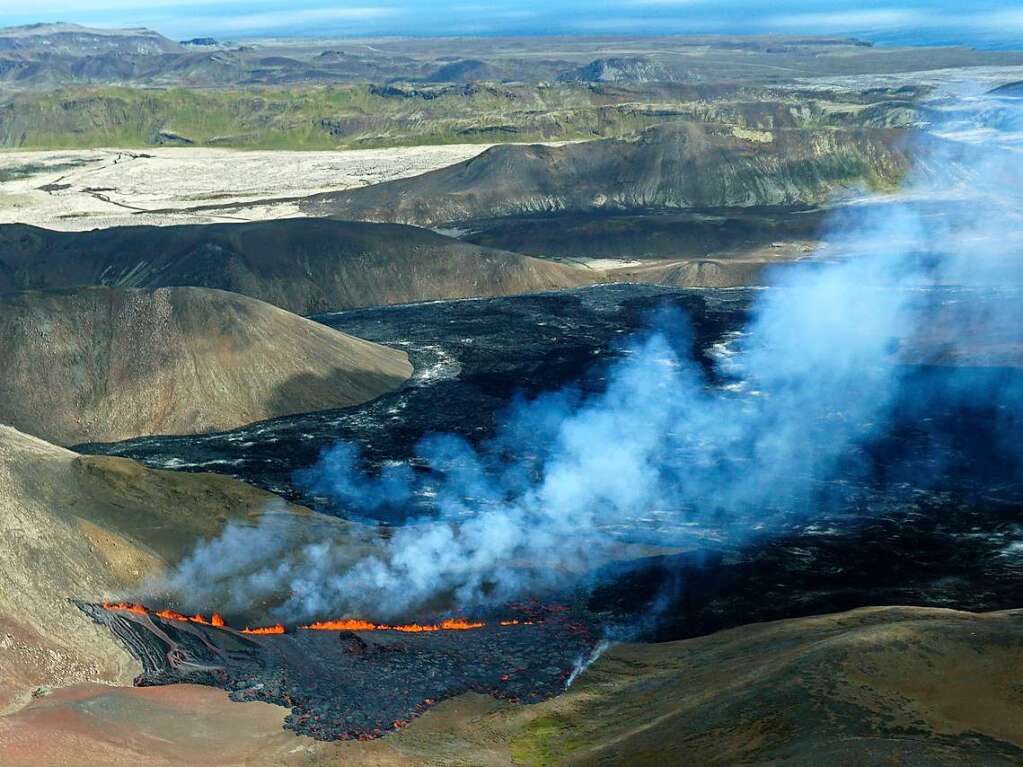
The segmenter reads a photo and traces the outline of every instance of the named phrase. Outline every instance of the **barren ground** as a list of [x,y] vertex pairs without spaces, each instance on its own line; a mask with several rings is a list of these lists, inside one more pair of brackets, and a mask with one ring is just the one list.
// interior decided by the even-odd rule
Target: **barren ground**
[[[142,151],[116,149],[0,152],[0,223],[24,223],[70,231],[126,225],[160,225],[272,219],[302,215],[296,205],[285,200],[331,190],[340,190],[415,175],[470,158],[489,148],[481,143],[341,151],[256,151],[198,148],[155,148]],[[237,210],[189,211],[195,207],[241,202],[245,207]]]

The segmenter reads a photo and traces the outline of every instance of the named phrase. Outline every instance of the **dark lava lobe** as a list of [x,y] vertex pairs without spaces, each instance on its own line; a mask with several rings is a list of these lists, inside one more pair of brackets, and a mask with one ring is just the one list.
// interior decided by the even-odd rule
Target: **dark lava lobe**
[[411,633],[387,630],[346,631],[294,629],[285,634],[251,635],[231,629],[106,608],[100,605],[76,602],[77,606],[99,624],[108,627],[144,668],[135,681],[137,687],[191,682],[227,690],[235,701],[261,701],[291,708],[284,727],[320,740],[370,739],[399,728],[434,703],[472,690],[517,702],[539,702],[563,691],[577,663],[589,656],[598,640],[590,617],[562,606],[531,603],[510,604],[502,619],[489,620],[482,628]]

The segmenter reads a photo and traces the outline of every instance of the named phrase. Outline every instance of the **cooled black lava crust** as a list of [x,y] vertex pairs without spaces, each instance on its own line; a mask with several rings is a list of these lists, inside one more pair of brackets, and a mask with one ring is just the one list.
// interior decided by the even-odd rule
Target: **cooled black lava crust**
[[577,663],[588,657],[596,643],[594,628],[586,616],[566,607],[525,603],[509,608],[503,617],[519,619],[518,623],[503,626],[497,618],[478,629],[419,633],[330,631],[294,629],[279,635],[247,635],[234,630],[103,608],[96,604],[76,603],[88,616],[110,629],[144,667],[135,682],[138,687],[183,683],[201,684],[227,690],[236,701],[261,701],[291,708],[284,727],[320,740],[369,739],[397,729],[438,701],[472,690],[517,702],[538,702],[563,691]]
[[[711,541],[695,553],[632,565],[606,573],[593,597],[593,609],[634,614],[649,639],[690,637],[746,623],[881,604],[905,604],[985,610],[1013,608],[1023,604],[1023,475],[1019,461],[1000,450],[1006,431],[1023,434],[1017,415],[963,401],[945,406],[933,393],[961,385],[961,370],[922,367],[906,369],[906,385],[930,395],[903,403],[887,436],[864,448],[810,509],[775,510],[770,536],[745,538],[740,546]],[[331,512],[327,500],[309,496],[292,480],[295,470],[306,467],[339,438],[362,445],[370,466],[408,458],[423,434],[450,431],[476,442],[489,436],[515,394],[530,395],[571,384],[596,392],[605,384],[604,372],[631,334],[648,328],[652,314],[666,306],[680,310],[690,319],[693,351],[710,372],[715,346],[745,325],[756,290],[685,290],[619,285],[524,297],[436,303],[355,311],[318,319],[355,335],[408,349],[418,373],[404,390],[356,408],[278,419],[226,433],[194,437],[148,438],[111,445],[82,445],[81,451],[129,456],[155,467],[226,473]],[[672,543],[676,532],[668,527],[652,529],[626,521],[615,533],[626,539]],[[1023,388],[1021,370],[974,369],[969,375]],[[393,525],[430,510],[428,499],[382,519]],[[645,615],[656,604],[656,619]]]
[[[689,291],[643,286],[619,285],[520,297],[436,302],[347,312],[313,318],[341,331],[406,350],[417,370],[413,380],[402,390],[360,406],[269,420],[228,432],[198,436],[141,438],[113,444],[76,445],[78,452],[127,456],[153,467],[223,473],[329,512],[328,500],[311,496],[293,481],[295,472],[315,462],[321,452],[340,439],[358,442],[371,466],[410,457],[417,442],[427,433],[452,432],[475,442],[492,435],[499,417],[516,394],[533,395],[572,384],[586,390],[602,389],[606,365],[621,355],[621,347],[632,334],[650,328],[655,312],[672,306],[688,317],[693,329],[693,349],[709,365],[706,349],[730,331],[743,327],[750,290]],[[417,516],[423,508],[406,508],[406,516]]]

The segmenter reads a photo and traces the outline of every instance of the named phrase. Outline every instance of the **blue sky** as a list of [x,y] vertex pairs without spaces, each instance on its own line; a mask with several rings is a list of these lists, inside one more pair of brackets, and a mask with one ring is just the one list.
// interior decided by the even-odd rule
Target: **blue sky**
[[0,0],[0,26],[59,20],[99,26],[147,26],[175,38],[210,35],[227,39],[272,34],[338,35],[609,34],[684,33],[831,33],[855,35],[880,42],[917,43],[958,43],[981,47],[1023,47],[1023,3],[1004,0],[859,1],[847,0],[623,0],[602,3],[591,0],[521,0],[499,3],[476,0],[351,0],[339,3],[322,0],[37,0]]

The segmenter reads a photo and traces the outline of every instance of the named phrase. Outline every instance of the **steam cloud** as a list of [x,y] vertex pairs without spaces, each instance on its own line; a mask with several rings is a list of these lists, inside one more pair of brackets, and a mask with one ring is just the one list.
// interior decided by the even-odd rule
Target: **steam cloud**
[[[255,528],[230,527],[220,538],[199,547],[168,580],[165,588],[196,601],[208,598],[211,589],[234,596],[228,607],[277,598],[274,616],[288,620],[337,615],[404,616],[439,599],[465,608],[565,582],[601,562],[616,539],[612,529],[642,517],[718,529],[733,540],[770,533],[782,518],[812,519],[826,500],[829,481],[855,469],[864,445],[887,432],[894,409],[938,394],[908,387],[904,362],[956,358],[1000,362],[1006,353],[1021,357],[1012,335],[1022,324],[1020,296],[997,286],[1020,285],[1023,159],[1004,130],[1022,125],[1019,107],[1005,100],[996,106],[1000,134],[982,132],[984,144],[927,139],[920,144],[918,166],[897,199],[843,208],[816,259],[776,273],[775,287],[760,294],[745,332],[721,363],[714,381],[688,355],[688,325],[681,315],[664,312],[608,371],[606,391],[587,397],[570,388],[512,406],[495,438],[477,447],[451,435],[432,435],[417,447],[417,460],[431,471],[414,473],[406,466],[386,468],[376,477],[363,473],[358,447],[339,443],[302,477],[308,486],[358,515],[405,504],[417,497],[432,497],[437,514],[396,529],[391,538],[354,562],[349,546],[332,538],[298,544],[293,524],[276,515]],[[1009,438],[1023,410],[1021,393],[998,377],[979,381],[965,375],[953,394],[1003,410]],[[984,123],[992,108],[949,104],[949,132]],[[931,290],[938,285],[961,287],[957,292]]]

